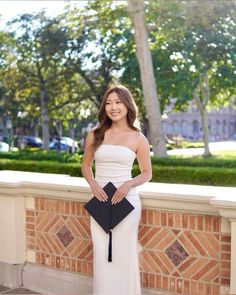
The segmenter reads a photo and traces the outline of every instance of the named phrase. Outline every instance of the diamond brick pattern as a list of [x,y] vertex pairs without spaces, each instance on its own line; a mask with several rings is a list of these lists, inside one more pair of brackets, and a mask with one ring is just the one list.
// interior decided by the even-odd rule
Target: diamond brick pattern
[[185,260],[188,256],[188,254],[182,246],[178,241],[177,239],[176,241],[167,248],[165,252],[169,258],[174,264],[176,266],[177,266]]
[[[34,225],[34,228],[27,232],[27,249],[34,249],[36,253],[36,263],[42,265],[67,271],[80,273],[84,275],[92,276],[92,259],[93,255],[92,250],[92,245],[89,225],[90,221],[88,214],[83,208],[84,204],[80,202],[69,201],[40,198],[35,198],[35,210],[27,210],[27,218],[34,217],[30,219],[27,219],[26,227]],[[32,238],[34,243],[29,243]]]
[[139,242],[143,248],[140,254],[140,265],[142,284],[145,287],[178,293],[203,294],[219,294],[221,285],[229,286],[230,264],[230,240],[228,236],[220,232],[220,217],[215,216],[157,210],[147,209],[143,208],[142,215],[139,231]]
[[65,246],[63,247],[67,247],[71,242],[74,238],[74,237],[71,233],[67,226],[65,225],[64,225],[57,234],[57,235],[59,239],[62,243]]
[[[208,295],[219,295],[221,286],[229,287],[230,281],[230,257],[231,245],[230,234],[221,233],[221,218],[217,216],[206,215],[155,209],[143,208],[138,237],[142,250],[140,254],[140,268],[142,287],[171,292],[175,294]],[[66,271],[78,273],[89,276],[93,276],[93,256],[90,229],[90,220],[82,202],[51,199],[37,197],[35,201],[35,210],[26,209],[26,233],[27,249],[35,251],[37,264]]]

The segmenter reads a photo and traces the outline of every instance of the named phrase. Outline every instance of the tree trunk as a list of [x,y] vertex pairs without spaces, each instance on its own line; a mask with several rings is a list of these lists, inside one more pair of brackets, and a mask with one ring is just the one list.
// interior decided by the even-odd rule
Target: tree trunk
[[142,131],[147,138],[149,142],[150,141],[151,142],[150,134],[150,130],[149,123],[148,119],[144,117],[142,120]]
[[212,156],[209,147],[209,131],[207,122],[206,111],[207,104],[210,98],[210,93],[208,75],[206,72],[205,75],[201,76],[200,77],[199,83],[193,92],[193,98],[195,99],[197,106],[200,111],[201,117],[202,126],[203,134],[204,148],[204,152],[203,157],[208,157]]
[[72,137],[73,141],[73,144],[71,149],[71,153],[74,154],[75,152],[75,141],[74,143],[75,132],[74,121],[73,119],[70,125],[69,134],[71,139]]
[[75,129],[73,125],[72,125],[69,130],[70,139],[71,137],[74,141],[75,132]]
[[55,127],[59,137],[62,137],[63,133],[63,126],[61,120],[57,120],[56,123]]
[[34,135],[35,137],[39,137],[39,131],[38,124],[34,126]]
[[48,127],[49,121],[48,108],[47,104],[46,89],[43,87],[41,87],[40,92],[41,109],[42,123],[43,144],[43,149],[48,150],[49,150],[49,141],[50,137],[49,132],[49,125]]
[[136,54],[139,64],[141,76],[142,85],[144,96],[145,105],[149,123],[150,129],[150,136],[154,154],[162,157],[166,157],[167,155],[165,140],[162,123],[159,100],[158,99],[152,61],[151,54],[149,47],[147,30],[145,24],[144,8],[144,4],[143,0],[127,0],[128,4],[128,9],[132,19],[134,26],[135,36],[135,40],[137,48]]
[[207,122],[206,109],[202,109],[201,111],[200,109],[201,118],[203,133],[204,148],[204,152],[203,156],[206,157],[212,156],[211,155],[209,147],[209,133],[208,126]]

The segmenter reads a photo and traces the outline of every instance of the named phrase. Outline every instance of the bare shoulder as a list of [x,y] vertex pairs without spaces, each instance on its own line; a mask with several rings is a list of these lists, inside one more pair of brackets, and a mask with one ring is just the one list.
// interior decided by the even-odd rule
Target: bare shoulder
[[94,132],[96,129],[97,128],[93,128],[87,133],[86,140],[86,145],[88,146],[92,144],[94,140]]
[[87,137],[88,139],[92,138],[93,140],[94,136],[94,130],[90,129],[92,130],[89,130],[88,134],[87,132]]
[[95,126],[91,128],[88,133],[94,134],[95,130],[98,129],[98,126]]
[[137,136],[136,139],[136,143],[137,147],[136,151],[137,155],[139,154],[143,154],[145,151],[145,153],[147,152],[149,153],[150,148],[149,143],[147,139],[143,133],[139,132],[138,132],[136,136]]
[[143,133],[139,132],[137,134],[137,140],[138,144],[147,145],[149,145],[149,143],[147,139]]
[[94,133],[95,131],[98,127],[99,126],[95,126],[91,128],[87,134],[87,136],[93,138],[94,137]]

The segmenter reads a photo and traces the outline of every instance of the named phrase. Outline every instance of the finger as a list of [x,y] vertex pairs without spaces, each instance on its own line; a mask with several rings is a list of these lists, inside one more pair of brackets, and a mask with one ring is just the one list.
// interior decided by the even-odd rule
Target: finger
[[100,201],[104,201],[103,195],[102,195],[100,191],[98,194]]
[[115,204],[119,203],[121,201],[121,197],[120,197],[116,199]]
[[121,196],[117,202],[118,203],[122,201],[124,197],[125,196]]
[[103,195],[106,202],[108,199],[108,197],[105,191],[103,189]]
[[107,199],[106,194],[104,195],[105,192],[101,190],[98,190],[97,193],[96,191],[94,195],[101,201],[106,201],[106,197]]
[[102,195],[102,200],[105,202],[108,200],[103,196]]
[[117,201],[117,203],[121,202],[122,200],[125,196],[125,194],[121,193]]
[[101,199],[104,203],[106,201],[106,197],[104,196],[102,192],[101,191],[100,196]]
[[99,191],[98,191],[94,193],[94,197],[95,195],[96,197],[99,201],[104,201],[103,198],[103,196],[101,192]]
[[102,201],[101,197],[97,195],[96,198],[100,201]]
[[119,203],[117,202],[121,199],[122,195],[120,192],[118,192],[115,197],[113,202],[114,204]]
[[117,191],[116,191],[113,196],[111,200],[112,203],[115,199],[117,195]]
[[119,192],[115,192],[115,193],[112,198],[111,201],[113,205],[117,199],[118,193]]
[[99,189],[99,194],[104,201],[106,201],[108,197],[107,197],[106,193],[102,188],[100,191]]
[[103,194],[100,195],[102,199],[104,202],[107,201],[107,196]]
[[122,199],[120,196],[116,201],[116,203],[119,203]]

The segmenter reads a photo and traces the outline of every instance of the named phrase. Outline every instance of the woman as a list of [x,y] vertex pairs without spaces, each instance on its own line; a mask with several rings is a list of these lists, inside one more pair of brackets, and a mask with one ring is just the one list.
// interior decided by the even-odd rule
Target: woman
[[[138,228],[141,215],[141,204],[137,189],[136,187],[150,180],[152,175],[149,146],[147,139],[134,124],[137,116],[137,108],[131,93],[127,88],[121,85],[116,85],[108,89],[105,94],[102,102],[98,117],[99,123],[98,127],[88,133],[86,140],[85,149],[82,166],[82,172],[90,186],[92,193],[101,201],[107,201],[107,196],[103,188],[110,180],[116,186],[117,190],[112,198],[112,204],[116,204],[125,198],[136,208],[112,230],[112,243],[113,253],[112,262],[107,262],[107,253],[109,237],[91,216],[91,232],[93,245],[94,261],[93,269],[94,273],[93,290],[93,294],[107,294],[132,295],[141,294],[141,289],[138,259]],[[136,156],[141,170],[140,174],[134,178],[131,177],[131,169]],[[96,175],[94,179],[91,167],[95,158],[95,165]]]

